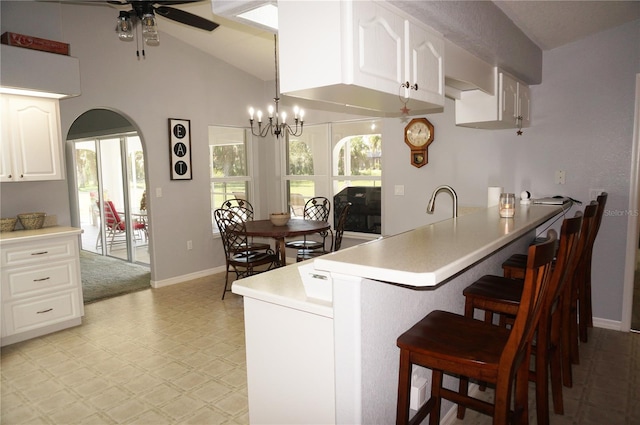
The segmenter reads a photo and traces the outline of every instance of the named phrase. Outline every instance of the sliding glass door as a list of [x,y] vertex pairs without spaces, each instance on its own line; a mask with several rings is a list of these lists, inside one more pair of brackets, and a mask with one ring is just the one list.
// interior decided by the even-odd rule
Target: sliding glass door
[[73,142],[76,167],[77,194],[80,222],[83,229],[82,249],[123,259],[128,261],[149,264],[148,241],[149,233],[146,206],[146,188],[144,170],[143,147],[136,132],[77,141]]

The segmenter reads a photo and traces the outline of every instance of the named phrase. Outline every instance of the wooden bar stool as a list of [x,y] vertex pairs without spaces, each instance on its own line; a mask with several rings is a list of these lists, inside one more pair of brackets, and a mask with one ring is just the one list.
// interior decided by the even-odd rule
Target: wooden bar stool
[[[599,230],[608,196],[607,192],[603,192],[597,197],[596,201],[598,206],[593,229],[590,229],[590,238],[581,263],[576,279],[578,286],[578,300],[580,320],[577,321],[579,328],[579,337],[581,342],[588,342],[588,328],[593,326],[592,302],[591,293],[591,269],[593,246]],[[514,254],[505,261],[502,265],[504,277],[522,278],[526,263],[526,255],[522,254]]]
[[588,342],[588,328],[593,326],[592,301],[591,291],[592,261],[593,248],[595,240],[598,235],[608,196],[607,192],[603,192],[597,197],[598,209],[595,220],[593,232],[591,233],[587,245],[586,256],[582,269],[582,275],[578,285],[579,305],[579,312],[580,318],[579,322],[580,338],[582,342]]
[[[563,414],[561,352],[562,302],[571,267],[574,262],[576,248],[578,244],[582,221],[582,212],[577,212],[575,218],[568,218],[563,221],[560,239],[548,292],[542,303],[542,313],[538,324],[535,342],[535,371],[529,373],[529,380],[536,382],[536,401],[538,425],[549,424],[548,387],[548,370],[551,369],[552,392],[555,413]],[[522,280],[496,276],[485,276],[462,291],[465,298],[465,316],[472,319],[476,308],[485,310],[485,323],[491,324],[494,313],[500,314],[502,327],[506,324],[505,316],[515,316],[519,308],[524,285]]]
[[[463,419],[465,406],[493,416],[494,424],[506,424],[511,417],[514,423],[527,425],[528,421],[528,375],[531,341],[542,312],[541,303],[547,294],[551,275],[550,271],[555,249],[556,233],[550,230],[547,241],[528,247],[528,264],[519,308],[511,330],[453,313],[441,311],[433,311],[398,338],[397,344],[400,349],[400,360],[396,424],[419,423],[430,414],[430,425],[439,423],[442,397],[458,404],[458,417]],[[432,384],[431,397],[409,421],[409,400],[413,364],[432,369]],[[443,387],[443,373],[467,377],[495,385],[495,403],[493,404],[470,397],[462,379],[458,392]],[[515,389],[514,408],[511,413],[511,398]]]

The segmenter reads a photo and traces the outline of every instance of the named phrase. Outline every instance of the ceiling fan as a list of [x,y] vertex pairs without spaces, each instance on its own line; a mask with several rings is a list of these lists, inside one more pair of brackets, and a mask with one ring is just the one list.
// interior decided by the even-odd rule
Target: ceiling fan
[[153,15],[156,14],[165,18],[197,28],[208,31],[212,31],[220,25],[197,15],[169,6],[176,5],[194,3],[201,1],[199,0],[166,1],[160,0],[156,1],[148,0],[107,0],[108,4],[123,6],[130,5],[132,10],[128,12],[130,17],[134,16],[141,20],[144,16],[149,14]]
[[[125,41],[130,41],[134,40],[134,29],[136,29],[136,23],[140,22],[144,44],[152,46],[159,45],[159,38],[157,28],[156,15],[190,26],[207,31],[212,31],[217,28],[219,24],[186,11],[171,7],[173,5],[195,3],[202,0],[195,0],[167,1],[159,0],[107,0],[108,4],[120,6],[130,6],[132,10],[121,10],[117,19],[116,31],[120,40]],[[145,54],[143,47],[142,55],[144,58]],[[137,54],[139,58],[139,52]]]

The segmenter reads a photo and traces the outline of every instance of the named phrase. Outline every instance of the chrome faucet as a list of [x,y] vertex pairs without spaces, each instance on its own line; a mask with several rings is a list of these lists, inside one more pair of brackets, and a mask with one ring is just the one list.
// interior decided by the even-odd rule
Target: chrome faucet
[[452,197],[453,201],[453,218],[456,218],[458,215],[457,211],[458,205],[458,200],[457,195],[453,188],[447,185],[441,185],[436,188],[432,194],[428,204],[426,212],[430,214],[433,214],[435,206],[435,201],[438,194],[443,191],[448,191]]

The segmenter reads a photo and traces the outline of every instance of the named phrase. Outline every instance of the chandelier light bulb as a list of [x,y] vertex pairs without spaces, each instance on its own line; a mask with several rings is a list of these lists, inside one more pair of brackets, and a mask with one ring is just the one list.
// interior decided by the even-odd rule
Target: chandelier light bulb
[[262,121],[262,111],[260,110],[258,110],[257,115],[258,119],[258,123],[261,123]]
[[282,123],[284,124],[286,122],[286,118],[287,116],[286,112],[282,112],[281,117],[282,115]]
[[274,111],[274,107],[271,105],[269,105],[268,110],[269,118],[272,118],[273,116]]
[[254,118],[254,109],[253,107],[249,107],[249,110],[250,120],[253,120]]
[[298,115],[301,123],[302,121],[303,123],[304,117],[304,110],[302,109],[300,109]]

